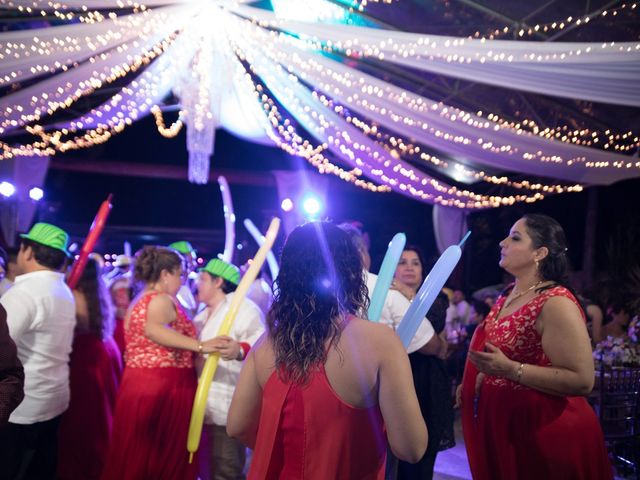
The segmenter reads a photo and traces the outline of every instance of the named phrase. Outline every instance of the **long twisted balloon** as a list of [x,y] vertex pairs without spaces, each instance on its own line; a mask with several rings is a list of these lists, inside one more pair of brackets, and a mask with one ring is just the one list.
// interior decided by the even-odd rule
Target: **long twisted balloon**
[[440,257],[426,278],[398,327],[396,331],[406,349],[423,319],[437,297],[461,257],[461,248],[471,233],[470,230],[464,237],[458,245],[449,246]]
[[368,320],[378,322],[395,272],[406,242],[406,235],[403,233],[399,233],[394,236],[389,245],[381,266],[375,286],[371,295],[371,299],[368,314]]
[[[272,247],[279,230],[280,224],[280,218],[273,218],[265,236],[265,240],[254,257],[248,269],[242,278],[233,296],[227,313],[216,335],[228,335],[239,308],[250,286],[256,278],[263,264],[268,253]],[[218,365],[219,353],[209,354],[200,377],[193,405],[188,434],[187,449],[190,453],[188,462],[192,462],[194,454],[198,449],[201,436],[207,397],[209,392],[210,386]]]
[[82,247],[78,258],[74,263],[67,280],[67,284],[71,290],[75,288],[86,266],[89,255],[92,251],[104,228],[108,216],[112,207],[111,201],[112,199],[112,194],[109,194],[108,198],[102,203],[95,217],[88,234]]
[[235,216],[228,182],[224,176],[219,176],[217,180],[219,184],[223,202],[223,208],[225,223],[225,241],[224,250],[221,259],[227,262],[231,263],[233,257],[235,237]]

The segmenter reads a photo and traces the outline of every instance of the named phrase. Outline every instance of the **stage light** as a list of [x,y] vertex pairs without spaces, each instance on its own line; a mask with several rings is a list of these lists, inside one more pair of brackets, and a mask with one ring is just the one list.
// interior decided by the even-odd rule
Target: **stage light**
[[293,208],[293,202],[290,198],[286,198],[282,200],[281,205],[281,209],[285,212],[290,212]]
[[321,202],[315,196],[309,195],[304,199],[303,204],[303,210],[305,214],[308,218],[313,218],[317,216],[320,212],[322,208]]
[[43,190],[38,187],[34,187],[29,190],[29,196],[32,200],[37,201],[41,200],[43,198],[44,194]]
[[15,192],[16,190],[14,185],[9,182],[5,181],[4,181],[0,183],[0,194],[5,197],[8,198],[12,196]]

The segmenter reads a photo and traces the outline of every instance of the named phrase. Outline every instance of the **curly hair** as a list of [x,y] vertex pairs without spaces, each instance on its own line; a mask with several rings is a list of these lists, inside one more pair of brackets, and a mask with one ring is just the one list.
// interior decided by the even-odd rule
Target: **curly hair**
[[311,370],[326,361],[326,340],[335,345],[339,337],[343,318],[349,314],[362,314],[367,310],[369,301],[362,263],[356,247],[347,234],[335,225],[324,222],[313,222],[296,228],[289,236],[282,251],[280,273],[274,285],[274,301],[267,316],[268,334],[273,343],[276,361],[276,369],[285,380],[300,384],[305,383]]
[[163,270],[170,272],[174,272],[181,267],[184,271],[184,258],[178,251],[168,247],[146,245],[135,254],[134,276],[136,280],[146,283],[152,283],[158,281]]
[[102,339],[106,339],[112,335],[114,327],[114,314],[110,296],[104,280],[102,277],[101,267],[95,259],[89,258],[85,268],[78,282],[76,289],[83,294],[86,300],[89,314],[88,320],[89,324],[89,331]]

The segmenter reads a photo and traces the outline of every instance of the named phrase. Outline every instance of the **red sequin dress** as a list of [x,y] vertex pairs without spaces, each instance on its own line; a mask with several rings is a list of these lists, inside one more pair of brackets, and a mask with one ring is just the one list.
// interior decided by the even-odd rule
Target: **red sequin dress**
[[[197,383],[193,362],[193,352],[161,346],[145,337],[144,331],[149,303],[158,293],[151,293],[141,297],[132,309],[128,327],[125,331],[126,348],[125,353],[125,368],[116,406],[112,436],[102,480],[191,480],[196,478],[197,460],[189,465],[186,444],[190,416]],[[168,326],[181,334],[195,338],[195,329],[180,306],[175,303],[177,318]]]
[[260,420],[254,453],[248,477],[249,480],[326,480],[330,479],[383,480],[386,456],[386,436],[382,416],[379,407],[357,408],[342,402],[329,383],[323,366],[311,373],[308,383],[303,386],[283,382],[274,371],[264,387]]
[[[501,377],[485,376],[478,399],[475,395],[475,381],[478,370],[467,360],[463,379],[462,400],[462,416],[464,439],[474,480],[581,479],[612,479],[612,472],[599,423],[593,410],[584,397],[567,397],[551,395],[535,390]],[[565,288],[558,286],[544,291],[512,314],[496,320],[507,297],[500,297],[485,320],[476,330],[470,346],[470,350],[483,350],[486,341],[501,349],[509,359],[531,365],[550,366],[551,362],[542,349],[541,338],[534,326],[545,302],[553,296],[565,296],[578,305],[577,299]]]

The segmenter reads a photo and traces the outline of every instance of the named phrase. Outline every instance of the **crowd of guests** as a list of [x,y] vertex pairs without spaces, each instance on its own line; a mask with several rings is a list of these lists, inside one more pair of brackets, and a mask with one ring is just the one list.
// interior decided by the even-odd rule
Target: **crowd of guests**
[[[452,396],[451,345],[465,345],[456,351],[465,370],[454,402],[461,410],[466,449],[474,478],[611,478],[611,469],[598,420],[584,397],[593,389],[594,365],[585,312],[590,320],[592,336],[622,334],[633,313],[615,304],[603,314],[578,299],[568,284],[567,246],[561,226],[548,216],[527,215],[515,223],[501,244],[500,266],[515,279],[500,291],[483,291],[468,301],[461,290],[444,290],[435,301],[406,350],[394,333],[428,273],[421,249],[409,245],[404,249],[378,323],[367,321],[367,308],[378,277],[370,271],[368,236],[352,224],[310,223],[296,228],[286,240],[272,294],[258,279],[255,300],[243,299],[229,334],[217,335],[242,276],[239,267],[214,257],[198,269],[194,248],[185,240],[166,246],[146,246],[133,257],[119,256],[107,273],[96,256],[90,259],[73,292],[65,284],[65,267],[69,265],[68,234],[54,225],[39,223],[21,238],[20,247],[0,260],[4,277],[0,285],[0,452],[1,478],[22,479],[231,479],[248,478],[432,479],[437,453],[454,445]],[[189,462],[186,442],[197,379],[208,353],[220,356],[205,408],[205,425],[198,461]],[[247,446],[254,452],[247,461]]]

